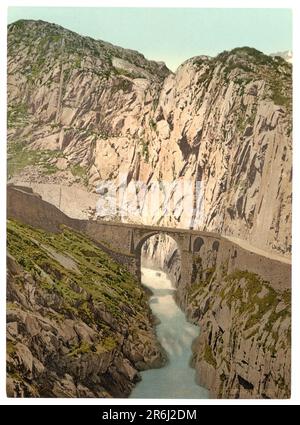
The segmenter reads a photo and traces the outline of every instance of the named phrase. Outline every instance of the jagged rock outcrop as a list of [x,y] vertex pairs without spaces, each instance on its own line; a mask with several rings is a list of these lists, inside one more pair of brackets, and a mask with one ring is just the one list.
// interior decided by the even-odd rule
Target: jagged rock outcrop
[[[210,230],[246,239],[256,246],[286,255],[290,254],[291,194],[291,66],[279,57],[272,58],[250,48],[238,48],[211,58],[202,55],[188,60],[173,74],[162,64],[148,61],[140,54],[72,33],[58,26],[39,21],[20,21],[8,27],[8,93],[9,153],[12,159],[8,170],[13,180],[40,183],[54,183],[65,186],[78,184],[92,190],[102,181],[112,181],[119,185],[118,174],[125,174],[125,205],[136,206],[135,221]],[[188,196],[181,198],[172,191],[167,194],[160,188],[161,204],[171,198],[175,206],[167,212],[159,208],[151,211],[148,200],[154,183],[177,180],[175,188],[184,180],[194,186],[196,181],[200,181],[204,205],[198,215],[193,213],[193,199],[189,200],[190,208],[183,208]],[[139,193],[134,187],[134,180],[144,181],[147,189]],[[52,202],[59,203],[60,196],[57,190],[57,197]]]
[[127,397],[139,378],[139,371],[164,365],[165,359],[164,354],[156,339],[152,325],[153,321],[144,291],[138,283],[124,268],[117,264],[85,237],[67,227],[59,234],[48,233],[10,220],[8,224],[7,297],[7,393],[9,397]]

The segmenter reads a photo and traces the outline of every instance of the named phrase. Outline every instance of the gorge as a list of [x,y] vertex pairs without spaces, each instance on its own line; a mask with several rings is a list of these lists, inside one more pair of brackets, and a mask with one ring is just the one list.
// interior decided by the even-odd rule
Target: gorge
[[192,353],[191,348],[192,343],[198,335],[199,331],[198,327],[187,322],[184,314],[176,304],[174,298],[174,289],[166,274],[157,270],[144,267],[142,270],[142,281],[143,285],[150,289],[153,295],[150,299],[150,304],[153,314],[157,317],[160,322],[156,327],[156,331],[157,337],[168,355],[168,362],[162,369],[152,369],[141,373],[141,380],[136,386],[131,394],[130,398],[188,398],[190,399],[209,398],[208,390],[197,385],[195,381],[195,371],[189,367]]
[[[19,21],[8,26],[8,182],[22,187],[18,190],[8,189],[8,217],[16,222],[9,227],[12,239],[9,252],[8,309],[9,394],[21,396],[128,396],[139,378],[139,371],[163,365],[166,360],[154,333],[154,322],[142,288],[133,289],[132,277],[141,267],[131,251],[135,239],[127,239],[127,229],[160,228],[157,240],[145,238],[143,254],[168,275],[176,289],[176,301],[192,323],[199,325],[201,332],[193,345],[192,364],[196,371],[198,383],[208,389],[211,397],[232,398],[285,398],[290,396],[290,293],[292,142],[292,66],[279,57],[270,57],[252,48],[243,47],[211,57],[199,56],[184,62],[174,74],[162,63],[147,60],[140,53],[78,35],[57,25],[39,21]],[[81,234],[66,239],[83,237],[91,268],[87,268],[88,278],[96,266],[99,284],[104,281],[105,296],[77,277],[88,266],[84,254],[69,252],[66,242],[39,233],[41,229],[59,236],[61,223]],[[98,189],[104,187],[110,191],[105,199],[115,199],[123,188],[123,209],[107,210],[102,224],[97,218]],[[182,181],[194,188],[201,181],[202,210],[194,210],[193,192],[178,196]],[[183,236],[190,231],[191,239],[184,248],[176,241],[168,240],[164,228]],[[21,238],[24,250],[35,252],[34,263],[22,260],[17,249],[16,234]],[[63,314],[70,320],[68,329],[53,331],[62,318],[54,306],[56,301],[64,305]],[[196,243],[196,232],[216,234],[219,245]],[[100,246],[108,266],[99,265],[93,254]],[[151,209],[151,190],[156,186],[159,192],[157,208]],[[37,318],[44,339],[37,341],[37,332],[32,324],[32,315]],[[41,349],[50,339],[53,347],[50,358]],[[171,183],[173,189],[166,195],[165,182]],[[83,322],[92,329],[76,330]],[[142,182],[145,190],[139,190],[135,182]],[[173,206],[166,213],[164,202]],[[30,188],[43,198],[30,194]],[[115,305],[120,299],[123,303],[120,308]],[[47,281],[39,288],[41,278]],[[121,291],[121,282],[128,289]],[[58,346],[59,358],[54,357]],[[53,289],[58,284],[59,292]]]

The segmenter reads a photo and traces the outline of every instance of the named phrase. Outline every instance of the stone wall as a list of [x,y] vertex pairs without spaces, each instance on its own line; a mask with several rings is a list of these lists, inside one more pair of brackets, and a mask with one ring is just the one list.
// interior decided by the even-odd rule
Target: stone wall
[[[219,245],[218,252],[214,254],[211,251],[210,255],[214,260],[211,265],[217,268],[215,269],[220,271],[222,264],[226,263],[228,275],[229,274],[237,270],[246,271],[257,274],[264,280],[269,282],[274,289],[283,290],[290,288],[291,284],[291,265],[287,263],[263,256],[247,250],[235,243],[222,238]],[[202,254],[201,249],[199,253],[195,256],[200,258]]]
[[80,230],[82,225],[80,220],[70,218],[53,205],[43,200],[40,196],[33,192],[31,188],[19,186],[8,185],[7,190],[7,217],[16,219],[26,224],[52,232],[56,233],[60,231],[60,226],[65,225]]
[[[137,267],[136,265],[135,256],[129,253],[119,252],[116,245],[104,244],[103,241],[112,239],[110,234],[104,232],[104,237],[100,237],[102,226],[95,226],[87,220],[73,219],[69,217],[53,205],[45,201],[38,195],[34,193],[31,188],[8,185],[7,190],[7,217],[12,218],[34,227],[42,229],[46,231],[55,233],[60,232],[62,225],[68,226],[80,232],[87,234],[92,240],[98,244],[100,248],[118,262],[124,265],[131,273],[136,274]],[[118,239],[123,241],[123,238]]]

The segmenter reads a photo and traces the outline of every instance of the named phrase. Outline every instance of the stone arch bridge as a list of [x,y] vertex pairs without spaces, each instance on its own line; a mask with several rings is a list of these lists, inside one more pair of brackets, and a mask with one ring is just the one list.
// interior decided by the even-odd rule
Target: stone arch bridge
[[98,242],[117,254],[125,257],[121,262],[131,264],[129,267],[140,280],[140,270],[141,252],[143,244],[152,236],[159,235],[166,235],[172,238],[176,242],[181,258],[181,280],[184,282],[189,282],[191,278],[193,259],[193,255],[200,255],[202,250],[217,253],[220,245],[220,236],[214,233],[196,231],[187,229],[181,229],[165,227],[119,223],[118,222],[102,221],[90,221],[86,222],[85,233]]

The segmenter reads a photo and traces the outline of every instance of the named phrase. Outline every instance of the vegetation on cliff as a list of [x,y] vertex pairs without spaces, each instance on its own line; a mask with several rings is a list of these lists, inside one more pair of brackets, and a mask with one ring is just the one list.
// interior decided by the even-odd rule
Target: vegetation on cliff
[[134,277],[91,242],[88,238],[64,226],[61,233],[52,234],[9,220],[7,228],[8,260],[7,349],[8,394],[22,396],[126,396],[139,378],[138,371],[146,368],[159,366],[164,360],[152,330],[150,313],[145,293]]
[[224,264],[220,270],[210,268],[206,269],[202,267],[200,262],[197,266],[197,274],[187,293],[186,309],[191,320],[199,323],[201,327],[201,334],[197,342],[193,361],[201,378],[201,372],[205,377],[205,368],[210,367],[209,387],[214,395],[223,398],[231,397],[288,398],[290,394],[290,361],[291,339],[291,290],[278,291],[256,274],[245,270],[236,270],[228,273],[228,265]]

